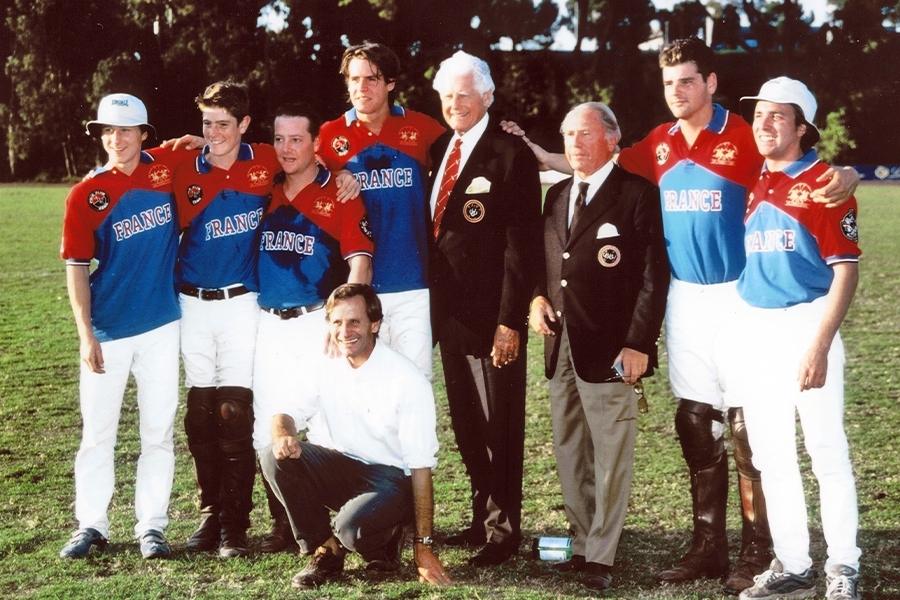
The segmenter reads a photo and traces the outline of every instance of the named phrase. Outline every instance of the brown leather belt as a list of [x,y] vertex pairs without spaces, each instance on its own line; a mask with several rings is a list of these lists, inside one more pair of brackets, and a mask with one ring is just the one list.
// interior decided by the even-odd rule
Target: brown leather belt
[[295,318],[305,314],[320,310],[325,307],[326,301],[320,301],[310,305],[293,307],[285,309],[266,308],[264,307],[261,309],[279,317],[283,320],[287,320]]
[[229,288],[215,289],[209,289],[199,288],[188,285],[182,285],[180,293],[207,301],[224,300],[246,294],[250,292],[244,285]]

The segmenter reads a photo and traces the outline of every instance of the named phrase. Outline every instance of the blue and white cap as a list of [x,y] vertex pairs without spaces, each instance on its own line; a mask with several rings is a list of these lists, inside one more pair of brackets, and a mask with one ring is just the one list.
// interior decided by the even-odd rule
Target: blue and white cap
[[87,123],[87,134],[99,138],[102,126],[107,125],[126,127],[139,126],[148,129],[155,135],[155,128],[148,123],[148,116],[146,108],[143,102],[133,95],[119,93],[106,96],[100,100],[97,119]]

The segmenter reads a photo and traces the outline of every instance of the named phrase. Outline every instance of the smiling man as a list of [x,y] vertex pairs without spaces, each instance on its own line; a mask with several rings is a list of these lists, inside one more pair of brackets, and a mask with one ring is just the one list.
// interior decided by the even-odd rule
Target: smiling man
[[257,262],[259,227],[275,176],[281,168],[272,146],[244,144],[240,139],[250,125],[248,94],[244,86],[229,81],[212,84],[195,100],[201,113],[205,146],[196,160],[179,165],[175,175],[174,186],[182,232],[176,274],[183,316],[181,344],[188,394],[185,427],[194,464],[201,509],[201,525],[186,543],[191,551],[217,550],[224,557],[242,557],[249,553],[247,535],[256,467],[252,441],[253,423],[252,393],[253,361],[259,316]]
[[767,161],[757,184],[753,187],[747,212],[745,242],[747,263],[736,288],[748,308],[741,316],[735,356],[734,378],[727,376],[728,393],[737,393],[744,408],[748,433],[767,499],[775,556],[768,570],[740,595],[741,600],[817,597],[812,565],[806,502],[798,459],[796,421],[799,414],[803,437],[818,484],[822,526],[827,544],[825,568],[828,600],[858,600],[860,549],[857,544],[858,514],[856,488],[843,421],[844,404],[843,385],[844,347],[838,330],[857,288],[859,252],[856,199],[834,209],[811,202],[810,195],[818,177],[828,169],[812,149],[820,136],[813,123],[818,103],[803,83],[784,76],[765,82],[758,95],[742,98],[742,109],[751,116],[757,147]]
[[[274,123],[274,147],[283,171],[276,179],[271,202],[262,223],[258,264],[260,317],[253,374],[254,448],[258,451],[271,442],[269,423],[280,400],[287,397],[300,397],[307,382],[315,378],[323,358],[322,344],[328,333],[323,311],[328,295],[339,285],[346,282],[370,283],[373,246],[365,209],[358,198],[344,203],[337,201],[338,190],[331,173],[316,162],[315,155],[319,148],[321,118],[306,104],[292,104],[279,108]],[[283,507],[267,486],[267,499],[274,521],[271,533],[259,545],[262,552],[277,552],[291,545],[293,540],[290,524]]]
[[432,339],[426,269],[426,229],[424,170],[428,163],[428,151],[435,139],[445,131],[432,117],[402,107],[395,103],[397,80],[400,74],[400,61],[394,52],[385,45],[367,42],[347,48],[343,55],[340,72],[344,78],[352,108],[342,116],[322,126],[320,155],[332,172],[345,169],[355,174],[361,188],[360,193],[371,223],[375,248],[372,285],[383,302],[384,318],[380,338],[413,360],[427,380],[432,378]]
[[470,558],[470,565],[483,566],[500,564],[516,553],[521,539],[522,478],[524,442],[527,316],[529,303],[536,281],[534,266],[541,252],[534,240],[540,235],[541,192],[537,161],[522,140],[501,131],[487,113],[493,99],[494,86],[487,63],[462,51],[443,61],[434,79],[434,89],[439,93],[445,122],[453,129],[433,144],[430,200],[433,244],[429,269],[434,337],[439,342],[451,417],[457,444],[471,481],[473,519],[463,531],[447,538],[447,544],[480,547],[479,552]]
[[[325,307],[332,341],[340,356],[325,359],[306,395],[283,399],[280,412],[271,419],[272,444],[261,452],[262,471],[285,508],[302,551],[313,556],[304,569],[293,577],[292,587],[313,590],[342,572],[347,551],[357,551],[367,563],[366,570],[398,571],[408,522],[415,521],[414,556],[420,581],[439,586],[452,583],[432,549],[433,503],[432,470],[436,465],[438,447],[434,401],[430,385],[408,358],[377,339],[383,314],[379,298],[368,284],[348,283],[334,290]],[[331,435],[314,443],[298,441],[296,436],[316,414],[329,430]],[[329,508],[338,511],[332,522]]]
[[164,536],[174,471],[173,425],[178,401],[178,338],[180,314],[173,283],[178,230],[171,191],[173,163],[153,156],[140,148],[154,128],[147,122],[147,111],[141,100],[128,94],[111,94],[100,101],[97,120],[87,123],[88,134],[100,139],[109,159],[104,167],[99,168],[72,189],[66,201],[61,257],[66,261],[67,286],[80,340],[81,368],[79,394],[83,427],[82,440],[75,462],[75,512],[80,526],[60,554],[63,558],[84,558],[94,546],[101,551],[106,546],[110,527],[107,511],[115,487],[114,452],[120,411],[129,373],[134,375],[138,391],[141,448],[135,486],[136,535],[144,558],[166,558],[171,553]]

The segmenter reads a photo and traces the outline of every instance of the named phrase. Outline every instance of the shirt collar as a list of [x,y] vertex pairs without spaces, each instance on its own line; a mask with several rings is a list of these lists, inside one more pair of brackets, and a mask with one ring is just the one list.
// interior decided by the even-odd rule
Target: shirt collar
[[[139,158],[139,162],[145,164],[149,164],[155,162],[154,157],[145,151],[141,150]],[[99,167],[98,167],[88,173],[87,177],[92,178],[98,176],[99,174],[112,170],[104,165]]]
[[[405,109],[397,103],[390,105],[389,115],[402,118],[406,116]],[[350,108],[344,115],[345,125],[349,126],[358,119],[358,116],[355,108]]]
[[588,183],[589,187],[600,186],[605,181],[612,169],[614,164],[612,160],[610,160],[599,169],[583,180],[576,175],[575,174],[573,187],[577,188],[578,183],[583,181]]
[[[212,171],[213,167],[212,163],[209,162],[207,155],[209,148],[207,144],[202,150],[195,160],[195,166],[198,173],[203,174],[207,174]],[[240,145],[237,160],[242,161],[250,160],[254,159],[255,155],[254,151],[251,145],[243,142]]]
[[[819,161],[816,150],[812,149],[780,171],[782,173],[790,178],[795,179],[816,165]],[[765,163],[762,170],[765,173],[769,172]]]
[[478,142],[486,130],[488,125],[489,119],[488,113],[485,114],[473,127],[468,130],[465,134],[461,135],[456,132],[455,131],[451,139],[451,144],[458,139],[462,139],[465,146],[472,147]]
[[[704,129],[716,134],[722,134],[727,124],[729,113],[730,112],[717,103],[713,103],[713,115],[710,121]],[[681,129],[679,122],[677,122],[669,129],[668,134],[673,135]]]

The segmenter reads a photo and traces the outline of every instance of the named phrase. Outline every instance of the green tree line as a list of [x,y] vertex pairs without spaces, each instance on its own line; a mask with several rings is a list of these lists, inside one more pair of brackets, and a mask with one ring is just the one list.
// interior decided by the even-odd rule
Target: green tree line
[[[770,1],[760,0],[683,1],[670,10],[658,11],[650,0],[567,0],[568,16],[562,16],[554,0],[228,0],[0,0],[0,50],[6,58],[0,82],[0,143],[6,160],[0,161],[0,180],[55,180],[78,177],[101,160],[99,147],[84,134],[83,122],[93,117],[97,100],[112,91],[133,93],[145,100],[161,139],[200,130],[193,99],[209,82],[229,78],[247,84],[252,92],[253,139],[268,141],[267,118],[281,103],[303,98],[316,106],[329,119],[349,107],[338,69],[345,46],[367,40],[389,44],[401,58],[404,74],[398,86],[401,102],[438,117],[439,105],[430,80],[439,62],[460,47],[489,61],[497,86],[494,113],[521,122],[535,139],[551,147],[559,147],[558,124],[570,105],[590,98],[608,102],[620,119],[628,144],[667,118],[655,53],[638,47],[652,35],[654,24],[672,39],[707,30],[707,17],[713,19],[712,43],[721,53],[719,101],[735,110],[740,96],[755,93],[762,81],[782,74],[805,80],[819,99],[818,125],[824,130],[820,149],[826,158],[848,164],[900,163],[900,114],[898,107],[900,43],[900,3],[895,0],[838,0],[831,20],[816,30],[797,0]],[[551,52],[555,32],[564,26],[575,32],[577,40],[596,40],[593,51]],[[741,28],[742,16],[749,25],[749,33]]]

